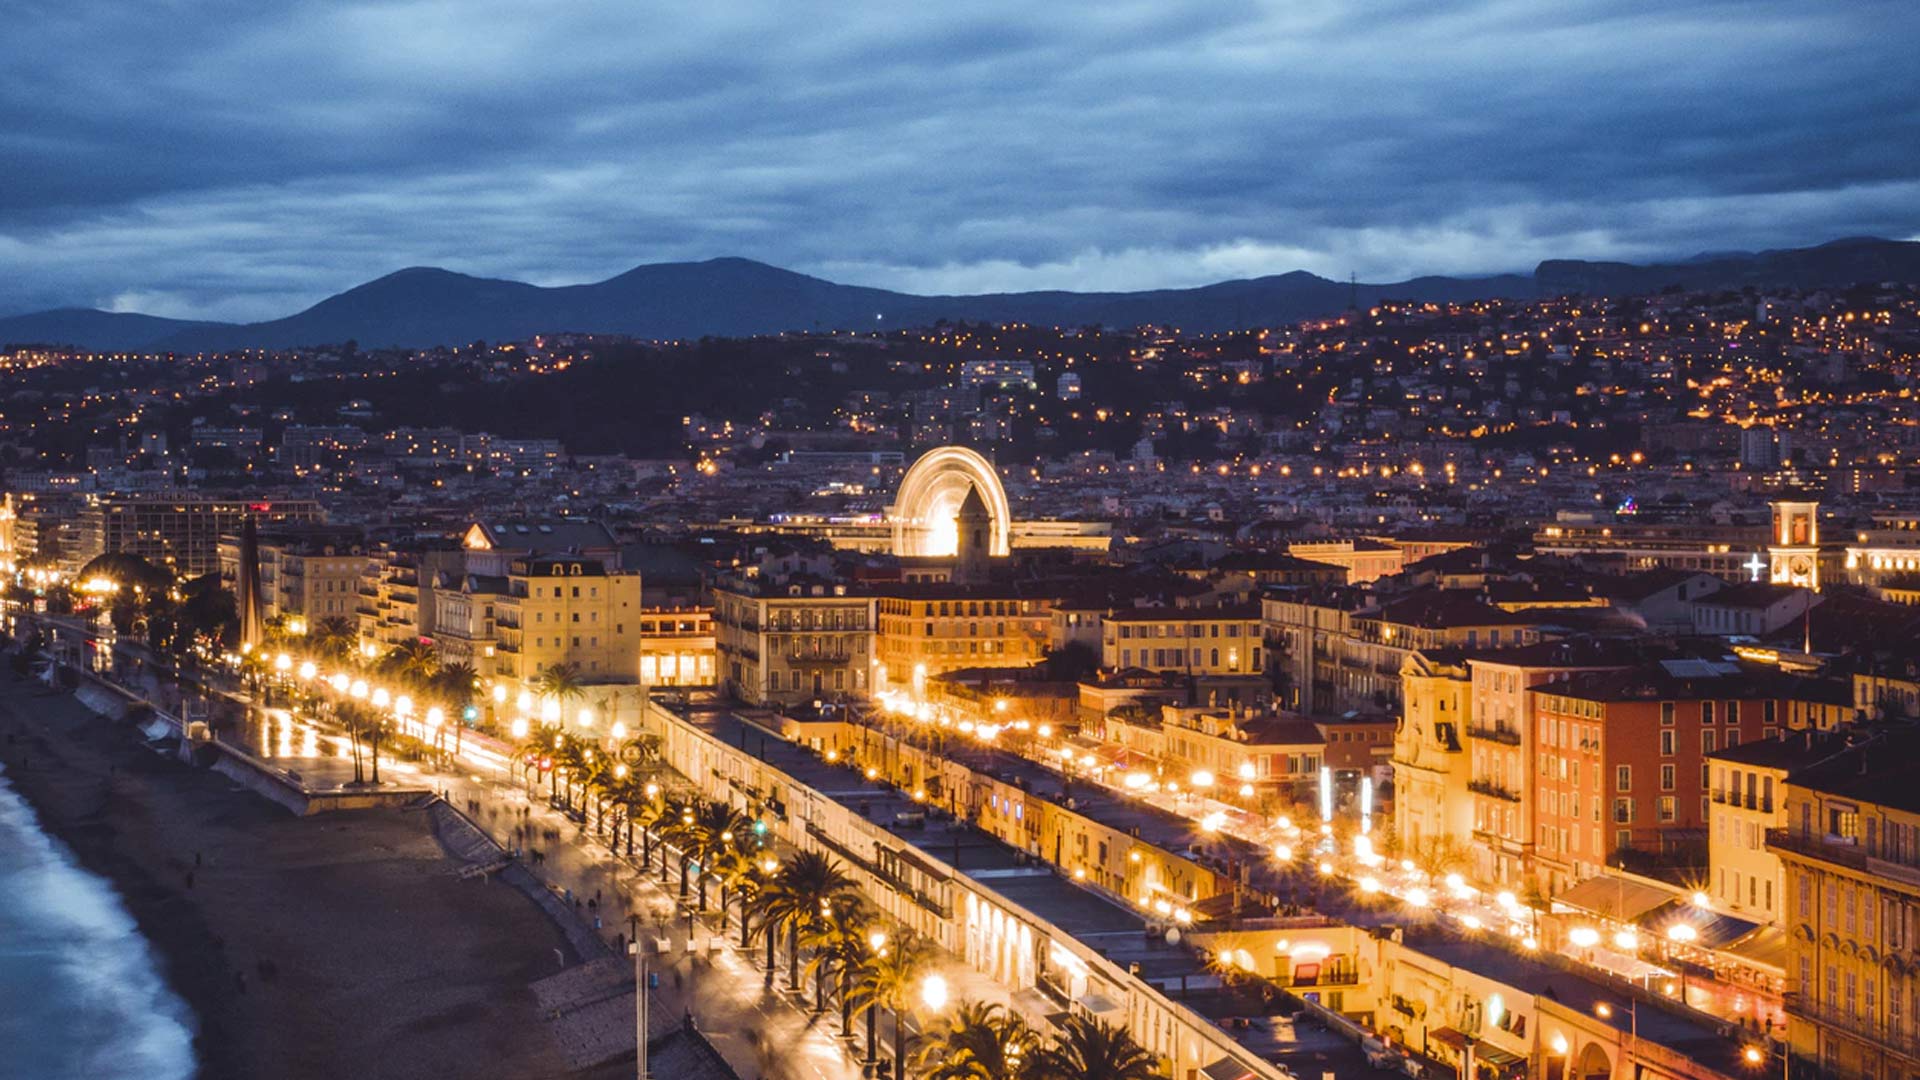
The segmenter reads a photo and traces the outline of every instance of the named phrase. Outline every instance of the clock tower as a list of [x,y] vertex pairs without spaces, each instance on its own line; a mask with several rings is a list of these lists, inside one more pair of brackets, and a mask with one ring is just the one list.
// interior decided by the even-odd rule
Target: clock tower
[[1771,582],[1819,590],[1818,502],[1774,501],[1772,505],[1772,525],[1769,550]]

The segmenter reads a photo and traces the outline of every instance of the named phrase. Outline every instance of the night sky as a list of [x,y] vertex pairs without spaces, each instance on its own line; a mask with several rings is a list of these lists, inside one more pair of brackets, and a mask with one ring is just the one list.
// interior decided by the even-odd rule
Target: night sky
[[743,255],[837,280],[920,292],[1175,287],[1296,269],[1364,280],[1528,270],[1542,257],[1647,259],[1920,232],[1920,2],[1287,0],[1273,2],[707,3],[657,7],[620,0],[400,3],[9,0],[0,37],[0,314],[71,304],[230,320],[274,317],[404,265],[425,265],[551,284],[601,279],[643,262]]

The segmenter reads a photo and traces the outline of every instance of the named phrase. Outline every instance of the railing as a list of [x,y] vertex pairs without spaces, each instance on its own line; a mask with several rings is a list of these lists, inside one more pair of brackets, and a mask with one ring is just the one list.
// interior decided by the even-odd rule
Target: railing
[[1864,1016],[1850,1014],[1836,1006],[1818,1001],[1804,992],[1788,992],[1783,995],[1784,1009],[1788,1014],[1839,1031],[1850,1037],[1871,1042],[1883,1049],[1901,1056],[1920,1061],[1920,1035],[1901,1028],[1891,1028]]
[[944,919],[951,918],[951,910],[938,900],[884,869],[880,864],[838,841],[810,821],[807,825],[807,833],[815,842],[861,869],[892,890]]
[[1766,830],[1766,845],[1771,850],[1786,851],[1857,870],[1867,869],[1868,855],[1866,849],[1856,841],[1836,836],[1808,833],[1792,829],[1776,828]]
[[1469,781],[1468,787],[1469,791],[1474,793],[1517,803],[1521,801],[1520,795],[1490,781],[1478,780]]
[[1502,743],[1511,746],[1520,746],[1522,741],[1521,733],[1516,729],[1497,726],[1493,727],[1471,726],[1467,730],[1468,738]]

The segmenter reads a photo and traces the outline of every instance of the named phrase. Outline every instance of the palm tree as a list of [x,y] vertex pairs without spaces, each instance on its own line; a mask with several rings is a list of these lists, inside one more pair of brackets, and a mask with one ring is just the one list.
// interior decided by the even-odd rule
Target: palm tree
[[709,802],[697,808],[691,834],[692,850],[699,868],[698,881],[699,910],[705,911],[707,879],[724,853],[733,849],[748,838],[751,823],[741,812],[729,805]]
[[[683,902],[687,896],[689,885],[689,870],[694,857],[695,831],[698,821],[697,803],[689,802],[670,809],[663,815],[664,826],[660,829],[661,839],[679,850],[680,879],[679,884],[679,897]],[[663,851],[662,866],[663,877],[666,869],[666,857]]]
[[440,666],[437,651],[431,641],[421,638],[415,638],[397,645],[381,658],[381,668],[418,687],[427,687]]
[[866,937],[870,920],[863,901],[856,900],[836,906],[829,917],[812,922],[803,933],[800,944],[812,952],[803,972],[813,984],[816,1011],[823,1011],[827,1003],[826,983],[831,975],[840,1003],[842,1034],[850,1034],[851,1002],[847,992],[856,967],[865,960],[871,951]]
[[922,979],[931,961],[931,946],[920,938],[908,934],[876,951],[869,951],[850,979],[848,995],[850,1008],[866,1008],[868,1012],[870,1057],[872,1049],[875,1007],[884,1007],[893,1014],[893,1044],[896,1080],[905,1080],[906,1036],[904,1018],[920,999]]
[[[814,920],[830,916],[835,906],[849,902],[858,894],[855,882],[835,861],[817,852],[806,851],[794,854],[781,867],[769,884],[762,903],[763,931],[773,933],[778,925],[786,928],[789,944],[788,987],[797,987],[799,982],[798,939],[802,928]],[[772,985],[773,973],[770,963],[767,978],[768,987]]]
[[322,619],[311,627],[310,634],[315,652],[322,658],[337,661],[345,659],[353,653],[356,645],[357,631],[352,621],[340,616],[335,616]]
[[569,705],[584,698],[586,693],[585,687],[581,680],[578,665],[571,663],[556,663],[542,670],[534,681],[534,689],[541,696],[557,701],[563,718]]
[[667,817],[668,807],[656,788],[652,795],[647,795],[643,786],[642,791],[643,801],[634,806],[629,821],[628,850],[631,855],[632,831],[636,826],[641,830],[643,867],[650,866],[651,862],[655,826]]
[[758,854],[737,845],[727,849],[715,858],[711,870],[720,885],[720,911],[723,928],[731,899],[736,897],[740,900],[741,936],[741,949],[746,949],[750,943],[750,922],[757,897],[761,890],[763,878]]
[[1162,1080],[1156,1057],[1135,1042],[1125,1030],[1100,1020],[1075,1014],[1065,1018],[1051,1045],[1039,1054],[1034,1075],[1045,1080]]
[[1037,1075],[1040,1048],[1038,1036],[1024,1020],[997,1003],[964,1002],[938,1024],[916,1054],[916,1067],[922,1070],[923,1080],[1027,1080]]
[[477,670],[469,663],[462,660],[440,664],[431,676],[432,685],[443,694],[456,709],[462,708],[471,701],[478,676]]

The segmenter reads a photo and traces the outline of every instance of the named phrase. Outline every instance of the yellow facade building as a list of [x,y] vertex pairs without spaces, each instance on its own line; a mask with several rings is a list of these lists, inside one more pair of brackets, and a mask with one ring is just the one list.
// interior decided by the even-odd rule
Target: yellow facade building
[[1920,932],[1920,738],[1908,730],[1860,737],[1855,746],[1794,772],[1785,791],[1787,826],[1768,833],[1768,846],[1779,858],[1784,869],[1789,952],[1786,968],[1789,1037],[1795,1054],[1820,1065],[1827,1075],[1858,1080],[1903,1079],[1920,1072],[1920,953],[1916,953],[1915,934]]
[[642,607],[640,574],[611,570],[602,560],[582,556],[543,555],[512,560],[505,579],[505,589],[493,602],[497,647],[495,658],[495,677],[518,683],[522,689],[533,690],[542,673],[555,665],[573,665],[583,682],[637,682]]
[[1111,611],[1103,620],[1102,665],[1109,670],[1139,668],[1151,671],[1170,671],[1194,675],[1249,675],[1264,672],[1264,651],[1258,605],[1247,604],[1205,608],[1142,608]]
[[1029,667],[1045,659],[1053,610],[1046,600],[1034,598],[1009,585],[894,584],[878,589],[876,655],[891,682],[899,685],[916,676],[924,678],[955,670],[984,667]]

